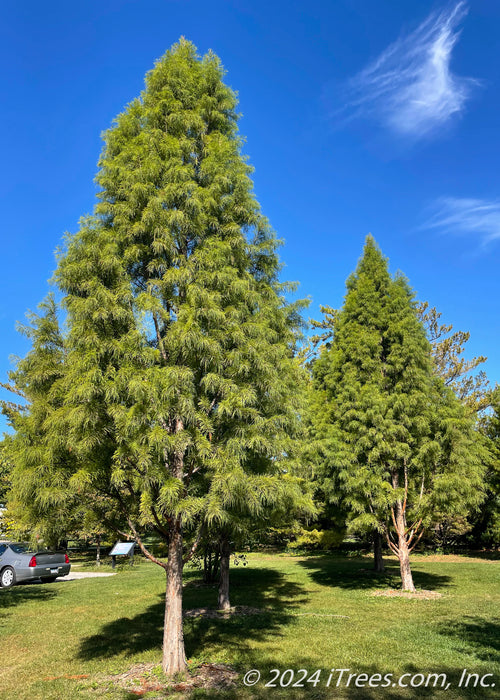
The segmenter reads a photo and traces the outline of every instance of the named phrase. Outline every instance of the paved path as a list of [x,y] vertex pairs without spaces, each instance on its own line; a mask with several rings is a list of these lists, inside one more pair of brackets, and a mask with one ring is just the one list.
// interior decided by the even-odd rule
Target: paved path
[[80,572],[74,571],[76,572],[71,572],[67,576],[59,577],[58,576],[57,581],[68,581],[86,578],[92,578],[107,577],[116,575],[115,573],[93,572]]

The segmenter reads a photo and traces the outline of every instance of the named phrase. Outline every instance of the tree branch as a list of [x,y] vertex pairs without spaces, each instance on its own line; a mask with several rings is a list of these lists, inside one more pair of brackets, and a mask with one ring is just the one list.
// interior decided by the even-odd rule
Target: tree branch
[[398,527],[396,521],[394,510],[393,506],[392,508],[391,506],[391,513],[392,519],[396,532],[398,532]]
[[166,365],[168,363],[168,359],[161,336],[156,312],[153,312],[153,318],[154,322],[157,341],[160,352],[163,359]]
[[186,564],[194,555],[198,547],[205,530],[205,526],[202,525],[197,535],[193,544],[186,554],[184,555],[183,560],[183,564]]
[[127,515],[127,521],[135,539],[141,550],[146,557],[166,570],[167,568],[167,564],[157,558],[149,552],[143,543],[132,522]]
[[0,382],[0,387],[5,389],[12,393],[13,393],[21,397],[26,400],[28,400],[28,399],[24,392],[13,384]]
[[[158,559],[147,550],[130,518],[128,511],[120,494],[117,488],[114,490],[121,509],[126,519],[134,538],[142,552],[146,557],[166,570],[168,564]],[[127,538],[129,536],[118,530],[115,530]]]
[[152,514],[156,524],[156,528],[159,533],[163,535],[167,540],[168,542],[169,536],[169,531],[164,528],[159,519],[155,508],[152,506],[151,508]]
[[409,548],[409,552],[410,554],[417,545],[422,537],[424,533],[424,529],[422,529],[417,539],[411,548]]

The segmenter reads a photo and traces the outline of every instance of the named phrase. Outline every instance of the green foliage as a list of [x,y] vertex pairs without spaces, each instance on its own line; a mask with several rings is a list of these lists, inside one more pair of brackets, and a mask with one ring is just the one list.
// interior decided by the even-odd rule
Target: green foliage
[[40,306],[40,314],[29,313],[30,324],[19,328],[31,340],[32,346],[25,358],[18,360],[15,371],[10,373],[7,388],[23,399],[23,405],[3,402],[3,410],[15,432],[13,436],[8,436],[2,444],[2,455],[9,465],[9,492],[4,520],[9,522],[9,536],[54,547],[71,536],[92,538],[103,528],[96,524],[105,511],[111,521],[110,506],[103,496],[90,489],[87,481],[78,470],[78,462],[59,423],[64,403],[64,380],[67,364],[67,351],[58,321],[58,310],[52,294]]
[[326,499],[340,502],[348,514],[349,530],[362,532],[378,529],[390,534],[398,508],[408,526],[401,524],[411,542],[419,528],[432,525],[447,515],[467,516],[484,498],[484,450],[469,414],[454,394],[436,375],[431,358],[431,347],[417,313],[417,306],[407,281],[400,275],[391,278],[385,260],[370,236],[356,271],[347,281],[347,292],[343,308],[327,317],[329,338],[313,365],[313,388],[310,411],[310,434],[316,468]]
[[500,387],[498,384],[490,395],[491,411],[484,421],[483,430],[489,450],[490,458],[487,463],[487,471],[485,477],[485,482],[487,493],[487,498],[474,524],[476,538],[486,545],[499,547],[500,543]]
[[40,540],[50,546],[56,546],[60,539],[64,539],[74,520],[74,510],[77,499],[76,493],[67,486],[74,469],[74,461],[64,442],[64,437],[51,429],[51,423],[63,400],[60,390],[60,384],[64,371],[65,351],[63,338],[59,328],[56,303],[52,294],[40,306],[40,314],[28,313],[30,324],[19,328],[30,339],[32,346],[25,358],[18,360],[15,370],[9,373],[8,388],[23,399],[23,404],[4,403],[2,407],[16,433],[4,443],[6,457],[12,466],[10,474],[11,488],[8,498],[6,516],[10,521],[10,534],[23,539]]
[[63,382],[64,407],[59,414],[59,425],[78,460],[80,471],[93,488],[111,496],[136,530],[152,529],[168,539],[169,523],[182,521],[185,535],[193,540],[202,527],[233,529],[240,516],[254,522],[268,510],[308,501],[297,482],[284,476],[300,430],[299,416],[304,379],[293,355],[299,327],[299,306],[287,304],[278,276],[277,241],[252,192],[251,169],[241,153],[242,141],[237,132],[236,94],[223,83],[224,72],[217,57],[210,53],[201,59],[192,44],[182,39],[160,60],[146,78],[146,88],[139,99],[132,101],[107,132],[97,180],[100,190],[95,216],[85,219],[60,256],[56,279],[65,294],[64,303],[68,313],[68,369]]
[[292,551],[311,551],[318,550],[327,551],[332,550],[340,546],[344,539],[345,531],[329,530],[307,529],[301,528],[294,539],[288,543],[288,549]]
[[5,506],[8,491],[10,487],[10,477],[12,466],[7,454],[8,444],[8,438],[4,438],[4,440],[0,442],[0,508]]
[[470,337],[470,332],[453,331],[453,325],[441,324],[440,320],[441,314],[426,302],[418,305],[418,315],[425,327],[432,347],[432,357],[436,373],[443,381],[445,385],[451,388],[462,402],[472,411],[477,413],[488,407],[490,399],[489,383],[486,374],[482,370],[474,374],[475,369],[486,361],[487,357],[479,356],[467,361],[463,356],[465,346]]

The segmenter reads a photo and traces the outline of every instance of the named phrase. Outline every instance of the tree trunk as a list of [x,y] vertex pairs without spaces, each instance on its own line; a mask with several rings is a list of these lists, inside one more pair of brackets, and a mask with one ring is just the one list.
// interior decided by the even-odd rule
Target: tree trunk
[[402,543],[400,539],[399,552],[400,569],[402,582],[402,590],[406,591],[415,592],[415,587],[413,581],[410,565],[410,561],[408,548],[405,537]]
[[402,584],[402,590],[406,591],[415,592],[415,587],[413,581],[410,565],[409,550],[406,534],[406,521],[403,506],[399,500],[396,505],[396,521],[398,540],[398,554]]
[[221,539],[220,552],[220,578],[218,596],[218,610],[228,610],[231,608],[229,596],[229,578],[230,556],[230,546],[229,541],[225,538]]
[[101,562],[100,561],[100,547],[101,539],[100,535],[97,536],[96,545],[96,564],[99,568]]
[[[397,553],[400,565],[400,571],[402,583],[402,590],[413,592],[416,590],[414,585],[410,566],[409,549],[406,528],[406,510],[408,487],[406,464],[404,473],[405,481],[405,495],[403,503],[398,497],[395,506],[395,512],[391,511],[398,540],[397,549],[394,544],[391,548]],[[399,475],[397,471],[392,473],[392,485],[394,489],[399,489]]]
[[170,538],[168,550],[168,558],[166,571],[167,577],[166,600],[163,645],[163,660],[162,665],[164,673],[169,676],[186,671],[187,667],[184,645],[183,630],[182,607],[183,554],[183,543],[182,528],[180,519],[176,519],[170,531]]
[[374,552],[374,570],[379,573],[384,572],[385,568],[382,553],[382,537],[379,531],[375,529],[373,538]]

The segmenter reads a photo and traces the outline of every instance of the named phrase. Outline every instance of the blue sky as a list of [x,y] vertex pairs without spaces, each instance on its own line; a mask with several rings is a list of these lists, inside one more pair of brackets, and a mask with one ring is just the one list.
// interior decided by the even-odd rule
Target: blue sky
[[246,150],[255,169],[255,190],[265,213],[285,244],[281,252],[285,278],[299,281],[301,295],[313,298],[309,314],[319,319],[319,305],[341,306],[346,278],[355,266],[367,233],[372,233],[391,262],[391,270],[402,269],[421,298],[436,306],[455,328],[472,332],[467,353],[488,355],[486,370],[493,382],[500,380],[500,336],[498,324],[500,229],[500,141],[497,136],[500,103],[499,60],[500,3],[493,0],[445,3],[380,0],[293,1],[89,0],[40,2],[4,0],[0,12],[1,92],[3,99],[1,122],[2,273],[0,277],[0,375],[4,381],[13,354],[24,355],[27,341],[15,331],[15,324],[45,296],[55,264],[54,252],[65,231],[75,231],[80,217],[93,209],[95,194],[94,178],[101,145],[100,134],[126,104],[142,90],[145,71],[182,35],[194,42],[202,54],[211,47],[221,58],[227,70],[227,82],[240,93],[241,133],[247,137]]

